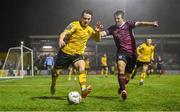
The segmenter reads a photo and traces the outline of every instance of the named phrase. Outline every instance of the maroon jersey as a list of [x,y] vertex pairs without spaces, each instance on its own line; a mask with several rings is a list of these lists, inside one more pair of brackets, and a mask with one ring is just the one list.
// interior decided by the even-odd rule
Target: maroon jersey
[[113,25],[106,30],[107,35],[112,35],[114,39],[118,52],[123,52],[131,54],[136,54],[136,45],[132,29],[135,28],[135,22],[133,21],[126,21],[123,25],[119,26],[117,25]]

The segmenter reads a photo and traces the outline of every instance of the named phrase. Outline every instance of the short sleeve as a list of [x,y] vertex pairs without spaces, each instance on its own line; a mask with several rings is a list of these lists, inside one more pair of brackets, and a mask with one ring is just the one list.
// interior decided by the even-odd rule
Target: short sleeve
[[129,25],[131,28],[135,28],[135,23],[137,22],[133,21],[127,21]]
[[64,31],[67,33],[69,34],[67,35],[70,35],[75,31],[76,27],[77,26],[73,23],[70,23],[65,29]]

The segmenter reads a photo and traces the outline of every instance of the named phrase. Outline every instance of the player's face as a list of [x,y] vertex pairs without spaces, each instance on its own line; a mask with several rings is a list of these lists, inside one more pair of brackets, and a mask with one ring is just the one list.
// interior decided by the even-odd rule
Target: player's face
[[91,21],[91,17],[93,17],[89,14],[85,13],[84,14],[81,18],[81,25],[85,27],[88,26]]
[[147,44],[150,45],[152,44],[152,40],[151,39],[147,39]]
[[121,15],[117,15],[119,16],[115,16],[114,18],[116,25],[123,25],[121,24],[125,21],[124,20]]

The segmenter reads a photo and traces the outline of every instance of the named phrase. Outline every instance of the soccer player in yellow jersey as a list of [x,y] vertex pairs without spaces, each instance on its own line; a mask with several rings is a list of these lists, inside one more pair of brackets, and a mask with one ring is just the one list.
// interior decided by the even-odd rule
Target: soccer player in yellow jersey
[[102,78],[105,74],[106,78],[108,74],[108,70],[107,59],[107,55],[105,53],[101,58],[101,72]]
[[154,50],[155,48],[152,44],[152,40],[149,38],[147,38],[145,43],[144,43],[137,47],[137,52],[138,56],[136,66],[131,77],[132,80],[137,72],[137,69],[140,67],[142,67],[141,76],[140,85],[143,85],[145,77],[146,77],[148,67],[150,63],[150,61],[153,61],[154,59]]
[[[85,68],[84,53],[88,39],[91,37],[98,41],[100,40],[100,36],[99,32],[102,28],[102,25],[99,23],[96,24],[95,29],[94,29],[88,25],[90,24],[93,14],[94,13],[90,10],[84,10],[81,15],[81,17],[79,21],[74,21],[69,24],[64,31],[60,34],[59,39],[59,45],[60,49],[57,55],[57,57],[55,61],[55,65],[52,71],[53,71],[52,76],[51,90],[51,94],[54,95],[55,93],[55,88],[56,82],[58,75],[58,70],[64,68],[66,68],[71,64],[78,70],[79,74],[79,83],[81,88],[82,98],[84,98],[91,92],[92,88],[92,86],[91,85],[87,85],[87,81],[86,77]],[[67,42],[65,42],[65,38],[67,37]]]
[[90,68],[90,63],[89,58],[86,58],[85,61],[85,69],[87,76],[88,74],[88,72]]

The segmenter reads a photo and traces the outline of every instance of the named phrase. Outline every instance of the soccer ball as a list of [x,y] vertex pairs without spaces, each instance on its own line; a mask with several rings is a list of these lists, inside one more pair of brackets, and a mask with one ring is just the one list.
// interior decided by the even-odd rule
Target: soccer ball
[[79,104],[81,102],[82,98],[80,94],[76,91],[72,91],[68,93],[68,97],[67,97],[69,104]]

